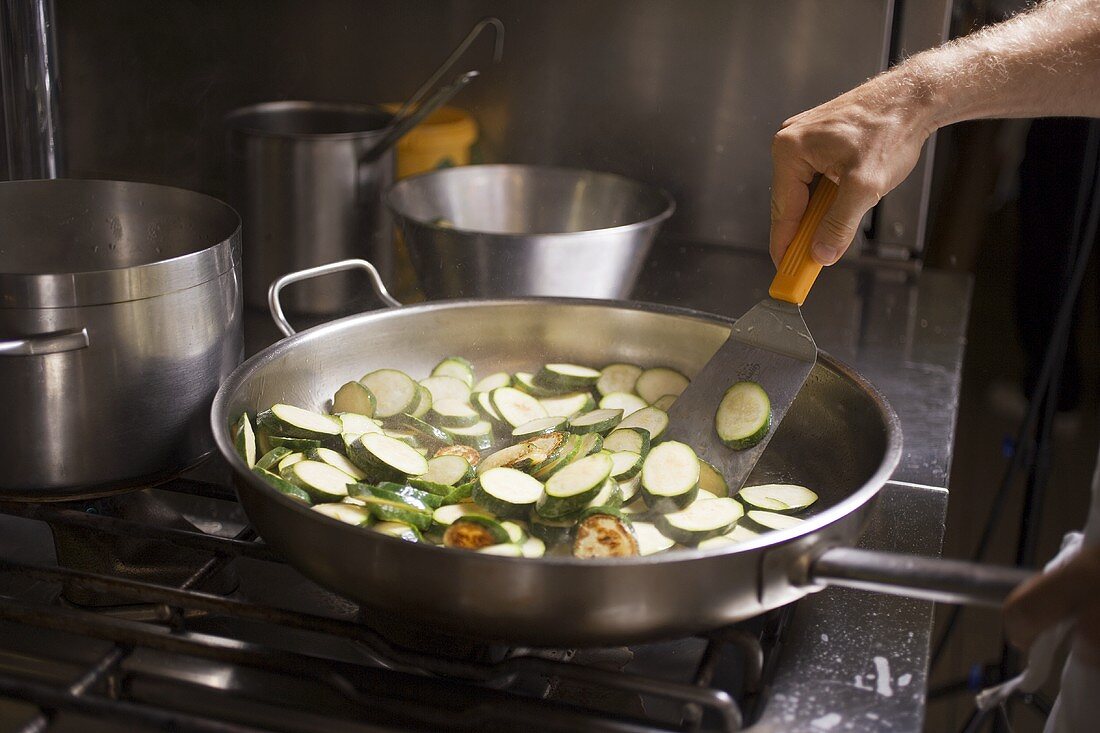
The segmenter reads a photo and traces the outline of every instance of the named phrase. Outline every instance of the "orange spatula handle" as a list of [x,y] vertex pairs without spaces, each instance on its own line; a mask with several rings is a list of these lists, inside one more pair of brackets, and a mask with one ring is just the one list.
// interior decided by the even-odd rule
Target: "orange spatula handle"
[[822,176],[817,183],[793,240],[784,255],[769,290],[769,294],[776,299],[801,306],[823,267],[812,259],[810,252],[816,230],[836,198],[838,190],[837,185],[830,180]]

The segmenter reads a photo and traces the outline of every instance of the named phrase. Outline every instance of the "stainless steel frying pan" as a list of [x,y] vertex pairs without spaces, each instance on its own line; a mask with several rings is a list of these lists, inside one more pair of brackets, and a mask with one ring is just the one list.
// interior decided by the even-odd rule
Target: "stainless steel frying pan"
[[996,605],[1029,574],[1024,571],[853,549],[874,500],[898,462],[902,441],[897,416],[880,393],[856,373],[824,353],[759,463],[750,482],[791,481],[811,486],[820,496],[820,510],[797,528],[769,533],[731,548],[704,552],[687,550],[645,557],[602,561],[557,557],[534,559],[505,558],[406,542],[331,520],[280,494],[252,475],[235,453],[226,426],[243,411],[255,412],[279,401],[322,410],[338,386],[378,367],[395,367],[414,375],[425,374],[444,356],[458,354],[471,359],[480,372],[529,369],[549,359],[597,365],[614,361],[670,365],[692,376],[726,340],[732,321],[689,310],[634,303],[572,299],[460,300],[386,309],[345,318],[296,334],[282,315],[278,292],[289,283],[343,269],[365,268],[384,302],[396,306],[368,262],[351,260],[287,275],[272,285],[271,303],[274,319],[289,337],[249,359],[221,386],[212,406],[212,424],[219,449],[234,467],[241,503],[259,533],[307,577],[388,617],[395,615],[423,629],[530,645],[571,646],[619,644],[679,636],[725,625],[781,605],[832,583],[944,601]]

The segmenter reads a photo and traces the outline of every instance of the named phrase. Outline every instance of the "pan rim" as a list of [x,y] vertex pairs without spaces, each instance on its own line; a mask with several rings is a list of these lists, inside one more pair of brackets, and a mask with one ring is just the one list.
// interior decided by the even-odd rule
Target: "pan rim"
[[[576,306],[593,306],[675,316],[731,327],[736,319],[685,307],[635,301],[544,296],[519,298],[473,298],[437,300],[419,304],[369,311],[330,321],[296,333],[267,347],[240,364],[218,389],[211,407],[211,428],[219,451],[242,481],[259,490],[262,495],[316,521],[330,523],[334,531],[363,531],[358,528],[323,515],[307,506],[278,492],[251,471],[237,453],[229,438],[228,398],[259,368],[279,358],[299,344],[328,336],[330,332],[352,327],[362,321],[370,322],[435,310],[548,303]],[[627,558],[585,559],[568,556],[546,556],[538,558],[517,558],[467,552],[468,559],[490,563],[538,563],[556,566],[580,568],[633,567],[708,560],[775,548],[812,536],[854,514],[876,497],[895,470],[901,458],[902,438],[899,418],[881,391],[849,365],[819,349],[819,361],[835,372],[852,380],[870,395],[888,428],[883,458],[876,470],[844,499],[792,528],[768,532],[755,539],[718,549],[680,549],[674,552]],[[408,552],[456,552],[430,543],[414,543],[373,532],[369,541],[386,541],[405,544]]]

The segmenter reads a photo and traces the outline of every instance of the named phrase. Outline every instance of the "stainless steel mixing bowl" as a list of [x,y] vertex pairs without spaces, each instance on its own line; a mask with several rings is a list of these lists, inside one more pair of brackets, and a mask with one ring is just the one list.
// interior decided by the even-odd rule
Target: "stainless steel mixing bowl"
[[672,214],[676,205],[665,191],[616,175],[584,170],[523,165],[481,165],[444,169],[405,179],[391,187],[385,200],[395,216],[424,294],[430,299],[467,297],[554,296],[609,298],[628,298],[660,224]]

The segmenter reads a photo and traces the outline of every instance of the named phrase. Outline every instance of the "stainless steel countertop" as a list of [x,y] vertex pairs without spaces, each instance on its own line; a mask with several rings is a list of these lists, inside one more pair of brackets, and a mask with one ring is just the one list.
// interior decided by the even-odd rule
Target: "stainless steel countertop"
[[[855,367],[881,389],[900,416],[905,444],[901,463],[880,498],[861,543],[865,547],[939,556],[942,547],[950,466],[971,285],[966,275],[926,270],[918,274],[890,268],[840,265],[824,271],[802,311],[819,347]],[[799,602],[784,638],[770,698],[755,732],[887,731],[919,733],[923,724],[932,617],[932,603],[832,587]],[[634,292],[635,299],[670,303],[735,317],[764,297],[774,269],[765,254],[719,247],[667,241],[658,244]]]

